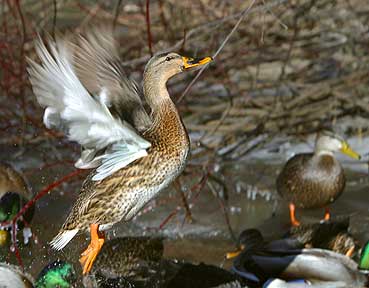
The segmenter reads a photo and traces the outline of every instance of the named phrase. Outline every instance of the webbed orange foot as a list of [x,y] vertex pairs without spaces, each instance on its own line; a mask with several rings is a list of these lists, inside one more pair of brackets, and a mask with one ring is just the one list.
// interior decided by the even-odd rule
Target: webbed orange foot
[[91,269],[93,264],[103,245],[105,240],[105,238],[104,234],[99,234],[98,230],[99,226],[98,224],[91,224],[90,227],[91,241],[87,249],[82,253],[80,258],[79,260],[81,264],[83,267],[83,274],[87,274]]
[[291,225],[294,226],[299,226],[300,224],[300,222],[296,219],[295,214],[295,205],[292,203],[290,203],[289,206],[290,213],[290,217]]
[[351,258],[352,258],[353,255],[355,251],[355,246],[350,247],[349,250],[344,254],[347,256]]
[[328,207],[325,208],[324,221],[329,221],[331,217],[330,212]]

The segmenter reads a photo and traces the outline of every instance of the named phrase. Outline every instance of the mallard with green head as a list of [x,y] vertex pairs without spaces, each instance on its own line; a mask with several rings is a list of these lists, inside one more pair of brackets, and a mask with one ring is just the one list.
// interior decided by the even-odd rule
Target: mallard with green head
[[[3,223],[11,221],[17,214],[20,210],[33,196],[24,178],[21,173],[15,170],[10,164],[2,162],[0,165],[0,222],[4,222]],[[9,225],[2,226],[0,232],[0,244],[6,242],[8,233],[7,230],[11,230],[11,224],[7,224]],[[21,218],[25,223],[29,224],[33,217],[34,211],[34,205],[27,210],[27,211]],[[24,225],[23,225],[22,221],[17,222],[18,228],[22,229]]]
[[[260,231],[256,229],[247,229],[242,231],[238,237],[237,248],[234,252],[230,252],[226,254],[226,259],[232,259],[239,255],[245,248],[264,245],[262,246],[266,249],[292,249],[317,248],[326,249],[352,257],[356,251],[357,245],[356,241],[352,235],[348,232],[349,226],[349,218],[344,218],[334,221],[330,220],[324,222],[308,224],[302,224],[298,226],[292,226],[282,239],[268,241],[264,241],[263,237]],[[262,243],[259,239],[263,239]]]
[[[171,99],[166,86],[168,80],[177,74],[194,69],[210,62],[213,58],[192,59],[172,52],[155,55],[148,61],[143,74],[143,93],[124,73],[119,55],[119,47],[113,36],[112,29],[93,29],[86,33],[65,39],[48,40],[48,49],[41,39],[35,47],[42,64],[30,60],[29,74],[34,93],[40,105],[45,108],[44,123],[48,128],[64,129],[70,140],[78,142],[84,148],[81,157],[75,164],[78,168],[93,169],[84,182],[78,197],[58,234],[51,242],[53,248],[61,250],[73,239],[78,232],[90,232],[91,242],[80,258],[84,274],[89,272],[104,242],[104,230],[121,221],[129,221],[139,212],[141,208],[172,182],[184,169],[190,148],[188,135],[175,105]],[[143,105],[143,97],[147,104]]]
[[[249,237],[253,240],[247,243],[245,249],[235,258],[232,270],[239,275],[247,279],[258,286],[269,287],[311,287],[306,285],[309,283],[314,287],[368,287],[369,253],[369,242],[365,244],[362,250],[359,265],[348,257],[344,255],[328,250],[312,248],[310,249],[297,249],[287,241],[282,245],[276,242],[265,245],[265,241],[260,233],[254,233]],[[303,283],[285,283],[292,279],[303,281]],[[279,278],[275,281],[270,280],[274,278]]]
[[31,287],[40,288],[66,288],[77,287],[73,285],[76,281],[76,276],[72,265],[66,262],[60,260],[56,260],[45,267],[40,273],[35,281],[31,276],[21,271],[19,267],[15,266],[5,263],[0,263],[0,287],[3,288],[33,288]]
[[292,225],[300,225],[299,221],[296,220],[295,213],[295,207],[302,208],[326,208],[326,213],[323,219],[328,220],[330,216],[327,206],[335,201],[341,194],[345,187],[345,176],[344,171],[341,165],[334,155],[334,152],[339,151],[355,159],[360,159],[360,155],[353,151],[347,143],[340,137],[330,132],[325,131],[317,136],[314,153],[307,153],[297,154],[287,161],[279,175],[276,182],[277,191],[282,198],[289,202],[290,216]]

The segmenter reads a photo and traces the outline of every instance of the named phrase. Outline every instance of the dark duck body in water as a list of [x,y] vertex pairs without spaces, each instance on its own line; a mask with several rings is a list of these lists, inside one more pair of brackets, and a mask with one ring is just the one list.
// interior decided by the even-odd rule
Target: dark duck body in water
[[348,232],[349,228],[349,218],[344,218],[332,221],[332,220],[316,223],[302,224],[298,226],[292,226],[282,239],[268,241],[264,241],[263,237],[260,231],[256,229],[247,229],[242,231],[238,237],[237,248],[234,252],[230,252],[225,255],[227,259],[235,258],[237,256],[248,247],[257,247],[262,246],[268,249],[290,249],[317,248],[330,250],[351,257],[353,257],[358,247],[358,241]]
[[[315,146],[315,151],[312,153],[306,153],[298,154],[289,159],[278,176],[276,183],[277,191],[282,198],[289,202],[290,214],[292,225],[300,225],[295,216],[295,207],[302,208],[322,208],[334,202],[342,193],[345,187],[345,176],[344,171],[340,163],[334,156],[334,151],[340,151],[345,154],[356,159],[360,159],[360,156],[350,148],[348,144],[338,136],[328,132],[325,132],[318,135]],[[329,219],[329,212],[326,208],[325,220]]]
[[83,283],[86,288],[105,287],[136,288],[223,288],[242,287],[242,279],[228,271],[212,265],[202,264],[193,264],[175,260],[165,259],[163,255],[165,245],[162,238],[137,237],[125,237],[114,239],[105,243],[92,269],[89,274],[84,276]]
[[362,248],[359,265],[347,256],[327,250],[314,248],[304,249],[298,249],[298,243],[292,239],[280,239],[269,242],[265,241],[261,233],[255,229],[249,229],[241,232],[242,239],[240,239],[244,248],[234,259],[232,270],[237,274],[243,277],[252,283],[252,287],[271,287],[276,288],[289,287],[297,288],[310,287],[329,288],[368,287],[369,251],[369,241]]

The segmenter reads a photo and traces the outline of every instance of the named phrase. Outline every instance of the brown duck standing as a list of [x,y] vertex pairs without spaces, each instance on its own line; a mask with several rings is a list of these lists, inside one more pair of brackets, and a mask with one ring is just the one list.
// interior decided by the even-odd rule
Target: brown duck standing
[[344,171],[341,165],[334,156],[334,151],[339,151],[355,159],[360,159],[360,155],[353,151],[347,143],[339,137],[329,132],[324,132],[318,135],[315,145],[315,151],[312,153],[304,153],[295,155],[286,163],[278,177],[276,183],[278,193],[289,202],[290,216],[292,225],[298,226],[300,222],[296,220],[295,213],[295,206],[302,208],[326,208],[326,213],[324,219],[328,220],[330,216],[327,206],[335,201],[340,196],[344,189],[345,185],[345,178]]
[[145,67],[143,78],[143,95],[150,109],[149,114],[144,108],[139,91],[132,81],[128,80],[121,67],[117,48],[110,30],[94,29],[84,36],[79,35],[76,41],[67,40],[49,41],[49,51],[40,39],[37,44],[36,51],[41,60],[41,66],[30,60],[29,74],[34,93],[40,105],[45,107],[44,122],[47,127],[63,128],[70,139],[81,144],[84,149],[80,158],[76,163],[77,168],[94,168],[83,184],[79,195],[59,233],[51,242],[53,248],[60,250],[80,231],[90,231],[91,243],[81,256],[80,261],[83,266],[83,274],[89,272],[104,242],[103,231],[120,221],[128,221],[134,217],[142,207],[176,178],[184,168],[189,149],[189,138],[178,112],[167,91],[166,82],[173,76],[187,70],[211,62],[211,57],[196,60],[173,53],[164,53],[152,57]]

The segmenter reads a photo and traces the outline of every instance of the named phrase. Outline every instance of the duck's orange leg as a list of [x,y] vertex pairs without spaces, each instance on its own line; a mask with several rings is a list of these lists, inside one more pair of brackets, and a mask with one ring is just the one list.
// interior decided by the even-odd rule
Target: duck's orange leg
[[325,207],[325,212],[323,220],[325,221],[329,221],[331,216],[330,215],[330,211],[328,207]]
[[102,233],[100,234],[98,230],[100,225],[96,224],[91,224],[90,227],[91,241],[87,249],[82,253],[80,258],[79,260],[81,264],[83,267],[83,274],[84,274],[88,273],[91,269],[94,262],[104,243],[105,239],[105,235]]
[[290,203],[289,206],[290,214],[290,218],[292,226],[299,226],[300,224],[300,222],[296,219],[295,214],[295,205],[292,203]]
[[355,251],[355,247],[353,244],[353,246],[349,248],[349,250],[344,254],[347,256],[351,258],[352,258],[353,255]]

